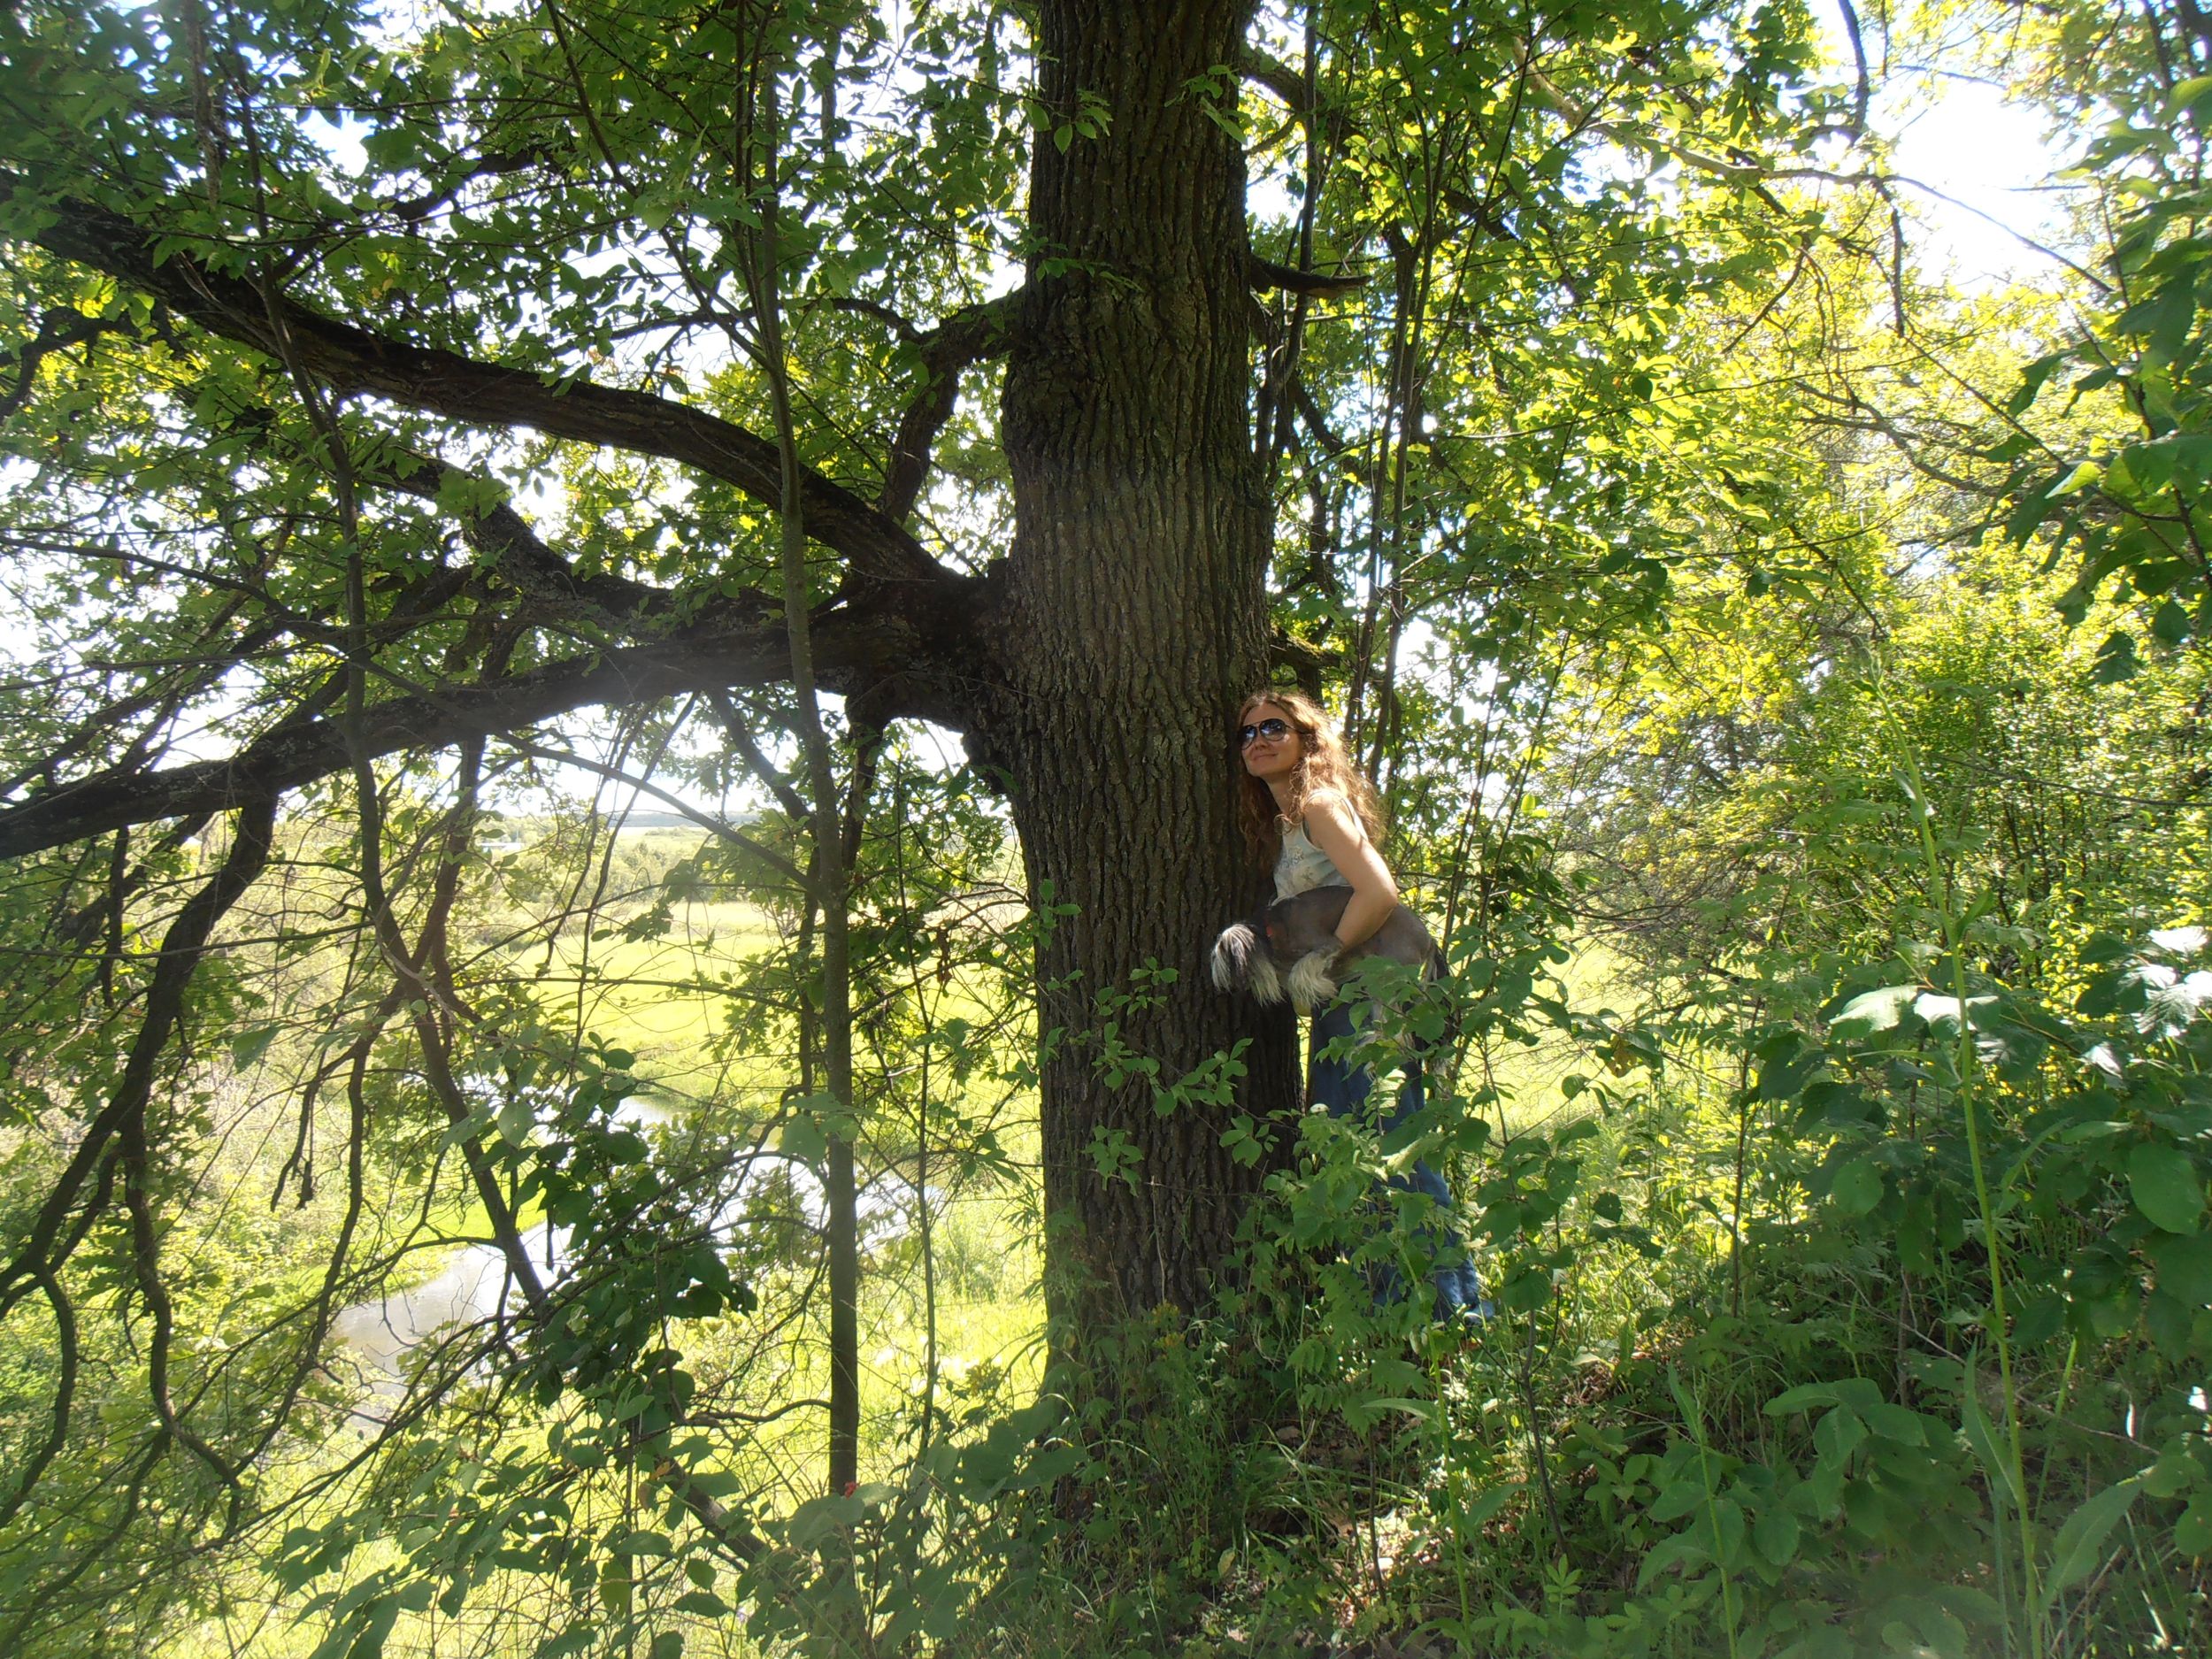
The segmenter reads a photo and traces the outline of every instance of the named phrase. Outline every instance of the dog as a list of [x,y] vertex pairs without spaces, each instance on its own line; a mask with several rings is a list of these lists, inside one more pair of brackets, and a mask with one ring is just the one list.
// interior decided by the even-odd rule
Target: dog
[[1442,968],[1441,953],[1421,919],[1402,904],[1396,906],[1377,932],[1356,947],[1340,947],[1334,932],[1351,895],[1350,888],[1328,885],[1271,904],[1250,920],[1233,924],[1220,933],[1211,953],[1211,975],[1217,987],[1225,991],[1245,990],[1263,1005],[1288,999],[1302,1015],[1334,998],[1340,987],[1339,976],[1365,961],[1380,957],[1433,976]]

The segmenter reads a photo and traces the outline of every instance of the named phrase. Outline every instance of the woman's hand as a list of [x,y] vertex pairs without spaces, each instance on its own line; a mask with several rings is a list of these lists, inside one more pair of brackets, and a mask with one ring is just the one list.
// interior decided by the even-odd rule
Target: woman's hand
[[1398,902],[1398,891],[1389,869],[1365,833],[1350,804],[1340,793],[1317,792],[1308,800],[1303,822],[1309,839],[1328,856],[1334,866],[1351,884],[1352,893],[1335,931],[1340,949],[1363,943],[1382,926]]

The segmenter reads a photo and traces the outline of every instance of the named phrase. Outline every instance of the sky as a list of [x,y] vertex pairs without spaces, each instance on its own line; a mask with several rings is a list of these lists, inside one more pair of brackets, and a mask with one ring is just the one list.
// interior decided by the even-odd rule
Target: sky
[[2048,181],[2065,159],[2046,142],[2043,116],[2005,104],[1998,90],[1978,82],[1948,82],[1940,99],[1901,118],[1894,154],[1894,172],[1941,191],[1950,201],[1909,187],[1901,192],[1917,229],[1916,250],[1924,270],[1948,273],[1960,286],[1970,290],[2032,279],[2051,262],[2024,245],[2006,227],[2039,241],[2054,236],[2055,196]]
[[[1907,210],[1909,244],[1917,263],[1931,275],[1947,274],[1967,292],[2034,279],[2055,268],[2048,257],[2026,247],[2012,231],[2046,242],[2056,237],[2062,187],[2054,188],[2054,177],[2082,146],[2069,134],[2051,142],[2043,114],[2006,103],[2001,89],[1984,81],[1923,73],[1893,76],[1878,92],[1870,107],[1870,127],[1891,137],[1893,173],[1932,189],[1903,187],[1898,196]],[[1850,52],[1835,0],[1814,0],[1836,62],[1847,65]]]

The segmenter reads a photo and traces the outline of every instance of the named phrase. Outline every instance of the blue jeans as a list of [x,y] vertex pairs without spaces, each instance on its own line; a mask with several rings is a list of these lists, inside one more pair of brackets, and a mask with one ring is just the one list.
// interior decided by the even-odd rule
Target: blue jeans
[[[1356,1028],[1352,999],[1340,998],[1314,1017],[1310,1030],[1308,1086],[1310,1103],[1335,1118],[1365,1121],[1374,1079],[1369,1070],[1348,1058],[1332,1056],[1324,1052],[1332,1042],[1353,1037]],[[1459,1233],[1447,1222],[1423,1233],[1440,1258],[1429,1276],[1437,1294],[1433,1317],[1440,1322],[1467,1317],[1487,1317],[1492,1312]],[[1419,1054],[1408,1055],[1395,1104],[1373,1126],[1385,1137],[1419,1112],[1425,1104],[1425,1078]],[[1390,1186],[1427,1195],[1444,1217],[1453,1209],[1447,1181],[1425,1162],[1416,1162],[1409,1173],[1389,1178]],[[1394,1264],[1385,1264],[1375,1289],[1379,1302],[1396,1301],[1402,1293]]]

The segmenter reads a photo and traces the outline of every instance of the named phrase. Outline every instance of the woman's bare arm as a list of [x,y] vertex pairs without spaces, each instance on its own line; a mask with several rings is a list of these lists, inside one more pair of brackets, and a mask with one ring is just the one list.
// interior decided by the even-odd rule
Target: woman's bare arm
[[1327,792],[1309,799],[1303,819],[1308,836],[1351,884],[1352,892],[1335,932],[1340,946],[1348,947],[1363,942],[1384,924],[1399,901],[1397,888],[1388,867],[1364,833],[1348,802],[1340,795]]

